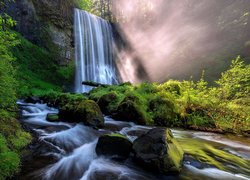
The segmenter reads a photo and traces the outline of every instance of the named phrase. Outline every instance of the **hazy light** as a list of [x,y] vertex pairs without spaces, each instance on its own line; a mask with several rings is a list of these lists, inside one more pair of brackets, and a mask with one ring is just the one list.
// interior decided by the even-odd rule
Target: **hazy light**
[[[134,76],[136,76],[137,67],[133,64],[141,64],[147,73],[149,80],[154,81],[163,81],[167,78],[184,74],[188,74],[192,75],[191,68],[197,68],[201,70],[206,68],[206,64],[215,61],[214,59],[209,59],[210,54],[214,54],[230,42],[228,39],[232,39],[231,34],[224,33],[221,29],[222,25],[219,25],[221,17],[226,15],[231,6],[229,1],[225,0],[219,2],[216,0],[113,0],[114,5],[113,12],[116,16],[119,25],[123,35],[131,47],[129,52],[122,52],[122,62],[117,65],[122,70],[123,78],[137,82],[140,80]],[[238,15],[233,15],[233,18],[238,18]],[[235,3],[237,6],[237,2],[231,1]],[[249,6],[250,3],[245,4]]]

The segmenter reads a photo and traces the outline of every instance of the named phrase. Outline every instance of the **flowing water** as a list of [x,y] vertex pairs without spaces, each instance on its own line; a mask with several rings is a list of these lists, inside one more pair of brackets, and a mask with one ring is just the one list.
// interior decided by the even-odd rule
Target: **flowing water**
[[212,179],[229,180],[243,180],[250,179],[250,141],[246,138],[193,131],[176,130],[172,130],[175,137],[179,142],[186,154],[184,159],[183,168],[179,176],[167,176],[160,174],[156,174],[145,171],[132,162],[132,157],[125,161],[115,161],[104,156],[98,157],[95,152],[95,148],[98,138],[101,134],[113,132],[118,132],[128,137],[132,141],[153,127],[141,126],[137,125],[131,122],[125,122],[117,121],[105,116],[105,128],[97,130],[93,129],[82,124],[73,124],[62,122],[48,122],[45,116],[49,113],[58,113],[57,109],[51,108],[44,104],[30,104],[19,102],[18,103],[22,112],[22,117],[21,121],[25,127],[31,130],[37,139],[29,146],[29,152],[24,159],[19,179],[44,179],[73,180],[78,179],[87,180],[124,179],[132,180],[177,179],[208,180]]
[[82,92],[86,92],[90,90],[90,87],[82,86],[82,81],[91,81],[104,84],[113,84],[117,83],[116,72],[116,67],[114,62],[113,41],[112,29],[109,23],[103,19],[87,12],[79,9],[75,9],[74,21],[75,47],[75,62],[76,66],[75,85],[75,92],[81,93]]

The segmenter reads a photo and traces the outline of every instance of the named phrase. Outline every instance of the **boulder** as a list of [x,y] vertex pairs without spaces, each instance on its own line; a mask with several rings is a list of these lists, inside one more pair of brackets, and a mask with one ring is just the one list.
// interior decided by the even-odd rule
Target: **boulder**
[[144,168],[156,172],[167,174],[175,174],[180,172],[182,166],[183,156],[183,151],[176,140],[174,138],[170,129],[164,128],[154,128],[144,135],[141,136],[133,142],[133,150],[135,153],[135,161],[140,164]]
[[96,147],[96,151],[97,155],[112,156],[110,157],[121,159],[127,159],[132,149],[132,144],[128,139],[126,136],[119,134],[105,134],[107,135],[102,135],[99,139]]
[[109,106],[113,103],[117,101],[118,97],[116,93],[115,92],[111,92],[109,93],[104,95],[100,97],[100,98],[97,103],[98,103],[99,106],[101,110],[104,114],[111,114],[112,112],[112,108]]
[[70,103],[69,103],[59,109],[59,118],[69,122],[81,122],[85,124],[86,125],[91,126],[96,128],[105,126],[104,125],[104,118],[101,111],[99,107],[94,101],[90,100],[84,100],[80,102]]
[[124,99],[118,106],[116,113],[113,117],[122,121],[131,121],[141,125],[146,125],[148,120],[147,121],[146,113],[143,109],[141,104],[139,101],[138,97],[132,96],[128,96],[124,98]]
[[50,122],[58,122],[59,121],[59,117],[58,114],[48,113],[50,114],[47,114],[46,120]]
[[163,96],[159,95],[158,95],[149,101],[149,110],[150,110],[153,117],[154,123],[159,126],[170,127],[174,127],[181,126],[182,124],[182,122],[178,120],[178,118],[177,107],[175,106],[176,102],[171,98],[167,98]]

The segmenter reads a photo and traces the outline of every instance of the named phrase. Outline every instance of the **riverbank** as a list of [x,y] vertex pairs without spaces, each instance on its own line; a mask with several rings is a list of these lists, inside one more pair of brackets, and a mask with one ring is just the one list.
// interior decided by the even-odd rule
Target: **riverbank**
[[[180,128],[220,133],[229,133],[239,135],[250,136],[250,103],[249,90],[249,84],[244,80],[243,75],[248,77],[248,72],[249,66],[244,65],[239,58],[234,61],[230,69],[222,74],[222,78],[217,81],[218,86],[214,87],[208,86],[203,77],[199,82],[191,81],[182,81],[170,80],[162,84],[152,83],[144,83],[133,85],[129,83],[125,83],[118,85],[104,85],[94,88],[88,93],[82,95],[78,94],[51,92],[46,92],[38,95],[45,102],[60,109],[68,109],[71,105],[73,110],[78,106],[80,101],[87,100],[93,100],[99,107],[103,114],[110,116],[115,119],[123,121],[130,121],[142,125],[150,125]],[[227,75],[235,73],[238,76],[242,76],[237,82]],[[231,81],[234,82],[234,86],[230,86]]]

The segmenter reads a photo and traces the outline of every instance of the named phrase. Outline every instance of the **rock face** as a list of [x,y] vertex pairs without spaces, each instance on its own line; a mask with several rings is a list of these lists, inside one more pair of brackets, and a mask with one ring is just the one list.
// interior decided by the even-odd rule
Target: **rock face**
[[86,125],[91,126],[96,128],[105,126],[104,125],[104,120],[103,116],[99,107],[94,101],[90,100],[84,100],[79,103],[69,103],[59,109],[59,118],[63,120],[65,120],[69,122],[81,122],[85,124]]
[[176,140],[174,138],[170,129],[162,128],[154,128],[144,135],[135,140],[133,145],[133,149],[135,153],[135,158],[138,163],[145,168],[149,170],[158,172],[166,174],[173,173],[179,173],[181,169],[182,165],[183,157],[183,151],[180,147]]
[[115,158],[125,159],[128,158],[129,155],[132,149],[132,144],[127,138],[127,137],[120,134],[107,134],[109,135],[104,135],[99,138],[96,148],[96,152],[98,156],[99,155],[111,156]]
[[57,59],[58,63],[63,64],[61,65],[67,64],[70,60],[74,58],[72,42],[73,42],[73,12],[74,0],[64,0],[66,1],[58,0],[49,1],[47,0],[18,0],[8,5],[8,12],[13,18],[17,23],[15,30],[19,32],[26,38],[35,44],[43,47],[54,53]]

